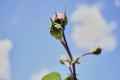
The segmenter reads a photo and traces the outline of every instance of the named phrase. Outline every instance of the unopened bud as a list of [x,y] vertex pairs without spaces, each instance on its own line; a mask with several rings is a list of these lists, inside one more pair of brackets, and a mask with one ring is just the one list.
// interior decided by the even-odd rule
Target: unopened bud
[[69,56],[63,55],[59,58],[61,63],[61,64],[65,64],[65,63],[70,61],[68,57]]
[[51,18],[55,24],[56,23],[57,23],[61,25],[64,31],[64,29],[67,23],[67,20],[66,11],[64,11],[64,14],[60,13],[61,12],[56,12],[55,15]]
[[95,48],[92,52],[92,54],[99,55],[102,51],[103,50],[99,47]]

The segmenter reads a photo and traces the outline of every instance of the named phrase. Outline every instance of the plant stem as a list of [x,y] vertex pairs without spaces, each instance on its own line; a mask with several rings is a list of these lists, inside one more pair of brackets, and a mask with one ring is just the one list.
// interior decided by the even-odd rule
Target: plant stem
[[78,58],[82,57],[86,55],[90,55],[91,53],[92,52],[89,52],[81,54],[78,56],[76,57]]
[[73,76],[74,80],[77,80],[76,76],[76,72],[75,63],[73,63]]
[[[63,45],[67,52],[68,52],[68,50],[64,42],[62,40],[61,43]],[[71,74],[73,73],[71,67],[69,65],[69,70]],[[71,61],[69,64],[71,65]]]
[[62,41],[64,40],[60,41],[61,43],[64,47],[67,52],[68,52],[68,50],[64,42]]
[[73,58],[70,50],[67,43],[66,38],[64,32],[63,33],[63,39],[67,49],[67,51],[71,61],[73,60]]
[[72,75],[73,73],[71,67],[69,67],[69,70]]
[[[64,32],[63,33],[63,40],[65,40],[61,42],[66,50],[68,54],[71,61],[72,63],[73,59],[71,52],[67,43],[66,38]],[[70,73],[71,71],[74,73],[72,73],[74,80],[77,80],[76,75],[75,63],[72,64],[73,71],[72,71],[70,67],[69,71],[70,69]],[[71,64],[71,63],[70,62],[70,64]]]

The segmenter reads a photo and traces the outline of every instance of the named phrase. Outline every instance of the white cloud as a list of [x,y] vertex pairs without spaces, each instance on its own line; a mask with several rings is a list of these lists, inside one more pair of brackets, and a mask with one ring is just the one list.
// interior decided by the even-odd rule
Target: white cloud
[[120,0],[115,0],[115,2],[114,2],[116,7],[120,7]]
[[10,67],[9,54],[10,49],[11,51],[12,46],[12,42],[10,40],[4,39],[6,40],[0,40],[0,79],[4,80],[8,80],[10,77]]
[[41,80],[43,76],[47,74],[48,73],[50,72],[47,70],[43,70],[38,73],[33,75],[32,74],[31,80]]
[[100,9],[103,9],[95,5],[91,6],[83,5],[79,6],[78,6],[76,10],[75,10],[71,16],[71,19],[73,23],[74,27],[73,26],[72,38],[76,45],[81,48],[85,48],[89,49],[93,48],[97,46],[102,47],[104,50],[111,51],[115,48],[116,44],[116,39],[114,35],[113,36],[113,31],[116,27],[117,26],[116,22],[112,21],[111,22],[107,22],[103,16],[102,15],[100,11]]

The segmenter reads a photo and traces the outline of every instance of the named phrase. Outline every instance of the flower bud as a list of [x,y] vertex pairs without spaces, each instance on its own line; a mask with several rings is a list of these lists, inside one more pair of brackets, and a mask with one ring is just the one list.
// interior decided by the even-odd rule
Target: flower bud
[[103,50],[99,47],[95,48],[92,52],[92,54],[99,55],[102,51]]
[[68,57],[66,55],[62,55],[60,58],[60,60],[61,64],[65,64],[65,63],[70,61]]
[[54,16],[52,18],[53,22],[56,23],[60,24],[62,26],[63,30],[64,30],[66,23],[67,25],[67,20],[66,11],[64,11],[64,14],[60,13],[61,12],[56,12]]

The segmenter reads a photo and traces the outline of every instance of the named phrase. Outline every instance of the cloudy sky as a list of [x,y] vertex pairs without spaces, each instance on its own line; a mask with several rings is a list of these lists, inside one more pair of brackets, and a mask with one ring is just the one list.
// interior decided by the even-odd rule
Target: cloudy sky
[[87,52],[94,48],[98,46],[102,48],[103,50],[102,54],[98,56],[91,55],[85,57],[80,60],[83,64],[77,66],[77,77],[81,80],[120,80],[120,68],[119,70],[120,64],[119,60],[120,58],[120,51],[119,47],[120,43],[120,36],[119,38],[120,30],[120,0],[68,0],[51,0],[53,1],[45,0],[0,0],[0,80],[40,80],[43,75],[49,72],[54,71],[60,72],[63,78],[69,75],[68,69],[64,66],[60,64],[58,59],[60,55],[67,54],[65,50],[60,43],[49,34],[48,29],[50,25],[50,21],[49,18],[57,11],[64,12],[65,7],[66,5],[67,14],[69,22],[66,27],[65,33],[67,38],[68,43],[72,52],[73,56],[76,56],[82,53]]

